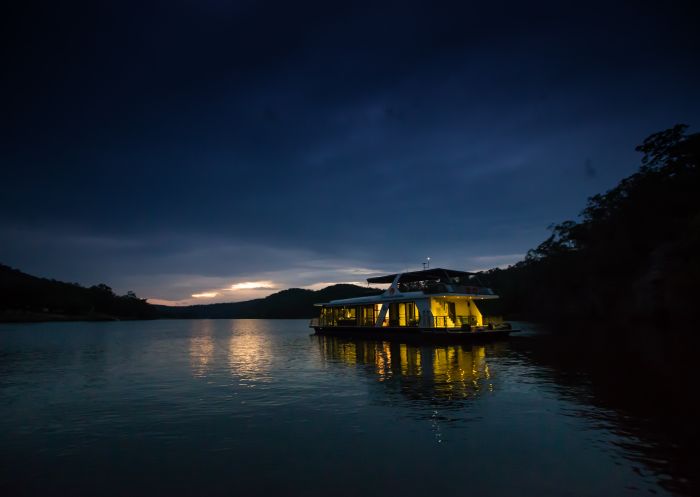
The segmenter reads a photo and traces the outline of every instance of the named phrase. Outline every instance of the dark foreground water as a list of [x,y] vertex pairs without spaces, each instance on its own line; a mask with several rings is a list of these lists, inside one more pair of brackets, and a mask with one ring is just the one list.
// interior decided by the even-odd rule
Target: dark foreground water
[[694,483],[682,438],[662,431],[655,406],[666,401],[643,374],[600,375],[598,345],[588,343],[573,351],[550,345],[553,338],[531,330],[509,341],[473,346],[417,346],[398,343],[344,340],[311,336],[304,320],[195,320],[99,323],[61,323],[0,326],[0,495],[150,495],[249,495],[544,496],[665,495],[691,493]]

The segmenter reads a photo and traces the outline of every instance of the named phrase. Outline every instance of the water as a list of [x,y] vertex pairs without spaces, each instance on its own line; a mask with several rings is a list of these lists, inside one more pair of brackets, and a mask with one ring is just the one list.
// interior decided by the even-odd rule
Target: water
[[[693,482],[682,464],[686,455],[674,440],[648,427],[655,413],[628,412],[614,393],[602,394],[595,370],[581,366],[595,361],[588,347],[571,354],[582,362],[562,368],[562,351],[549,346],[552,339],[533,330],[509,341],[470,346],[424,346],[310,336],[305,320],[195,320],[99,323],[59,323],[0,326],[0,495],[325,495],[458,495],[503,496],[507,495],[572,496],[674,495],[691,492]],[[619,384],[619,392],[636,391]]]

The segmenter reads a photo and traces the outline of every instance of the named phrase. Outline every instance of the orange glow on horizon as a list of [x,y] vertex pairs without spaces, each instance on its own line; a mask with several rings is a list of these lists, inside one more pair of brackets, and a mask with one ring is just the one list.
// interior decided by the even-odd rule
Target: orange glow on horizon
[[234,291],[241,290],[263,290],[274,289],[275,287],[274,282],[267,280],[262,281],[254,281],[244,282],[238,283],[231,285],[230,290]]

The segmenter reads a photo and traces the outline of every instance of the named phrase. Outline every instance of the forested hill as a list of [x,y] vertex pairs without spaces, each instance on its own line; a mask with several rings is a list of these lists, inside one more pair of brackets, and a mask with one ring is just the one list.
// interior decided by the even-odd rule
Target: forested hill
[[673,128],[650,136],[637,149],[642,155],[640,170],[607,192],[590,198],[578,221],[566,221],[554,226],[550,237],[528,253],[525,260],[505,270],[496,269],[484,273],[482,278],[501,295],[505,313],[531,319],[559,322],[564,330],[574,321],[598,324],[588,329],[614,324],[634,330],[644,327],[662,330],[667,336],[695,334],[696,310],[700,277],[700,134],[687,134],[687,125],[678,125]]
[[318,315],[318,310],[313,304],[337,299],[380,294],[382,290],[346,284],[333,285],[317,291],[295,288],[282,291],[261,299],[242,302],[175,307],[150,304],[130,292],[122,296],[116,295],[108,285],[101,284],[87,288],[75,283],[69,283],[32,276],[7,266],[0,264],[0,321],[102,320],[123,319],[186,318],[308,318]]
[[156,317],[155,308],[131,292],[121,296],[115,294],[108,285],[100,284],[87,288],[75,283],[69,283],[32,276],[7,266],[0,264],[0,321],[88,320],[135,319],[148,319]]
[[321,303],[336,299],[357,297],[380,294],[383,290],[358,286],[349,284],[336,284],[317,291],[305,289],[294,288],[281,291],[264,298],[241,302],[185,306],[180,307],[162,306],[155,306],[160,317],[169,318],[305,318],[316,317],[319,313],[318,308],[314,307],[314,303]]

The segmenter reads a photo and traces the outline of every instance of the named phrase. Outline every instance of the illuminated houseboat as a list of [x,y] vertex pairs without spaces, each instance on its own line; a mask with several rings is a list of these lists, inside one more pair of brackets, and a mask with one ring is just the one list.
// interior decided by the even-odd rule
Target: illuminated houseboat
[[370,284],[390,284],[387,290],[378,295],[337,300],[315,305],[320,306],[320,317],[312,320],[310,325],[319,334],[377,335],[377,336],[453,338],[467,339],[503,337],[514,331],[509,323],[504,323],[501,318],[484,316],[476,303],[499,298],[491,289],[481,285],[473,273],[437,268],[420,271],[400,273],[370,278],[366,281]]

